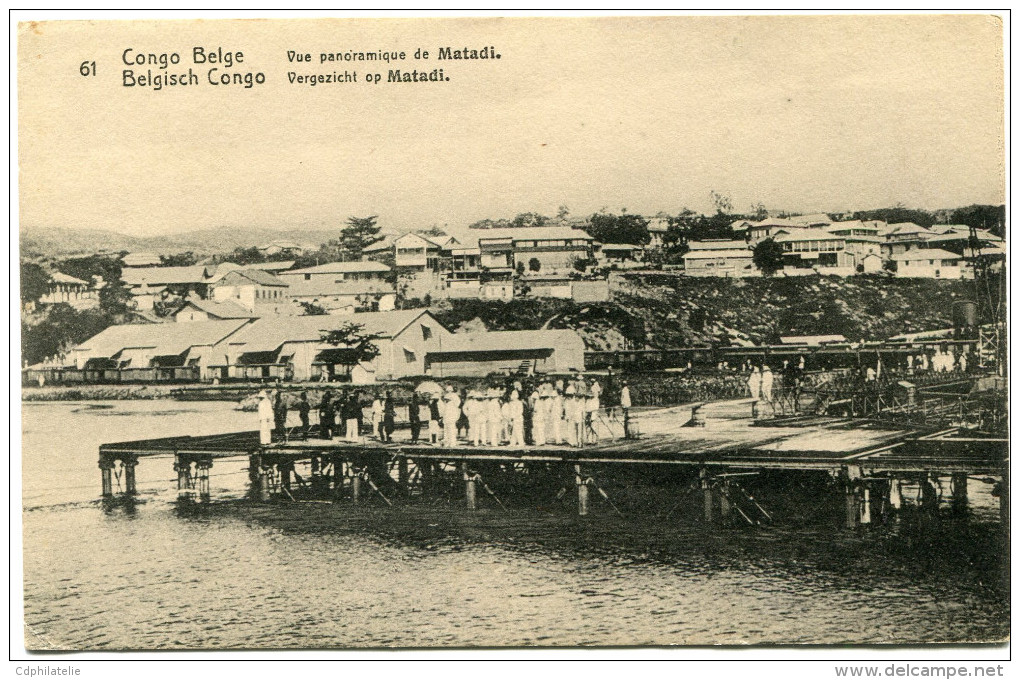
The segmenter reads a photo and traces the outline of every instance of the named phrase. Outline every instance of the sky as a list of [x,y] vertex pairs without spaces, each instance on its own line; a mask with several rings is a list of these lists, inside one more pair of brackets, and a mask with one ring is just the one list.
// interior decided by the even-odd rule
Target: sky
[[[902,205],[930,209],[1004,201],[1002,23],[995,16],[899,16],[500,18],[453,19],[71,22],[24,23],[18,30],[18,129],[20,226],[101,229],[142,236],[216,227],[320,228],[343,224],[348,216],[378,215],[381,227],[395,231],[446,225],[455,230],[474,221],[532,211],[553,216],[562,204],[576,217],[604,209],[645,214],[712,209],[711,191],[729,196],[737,212],[762,202],[767,208],[806,212],[862,209]],[[167,73],[193,69],[203,85],[162,89],[123,86],[123,71],[159,67],[124,65],[123,51],[180,54],[182,63]],[[406,51],[408,59],[398,64],[320,62],[320,53],[349,51]],[[266,82],[250,89],[204,83],[211,65],[229,73],[264,73]],[[357,84],[291,85],[287,73],[326,73],[357,70]],[[500,60],[437,61],[439,47],[496,47]],[[385,83],[388,68],[445,70],[443,83]],[[192,47],[244,52],[242,65],[192,64]],[[312,54],[312,64],[288,62],[287,50]],[[82,60],[96,62],[95,76],[80,75]],[[381,72],[383,83],[364,83],[366,72]],[[419,47],[431,52],[429,61],[411,58]]]

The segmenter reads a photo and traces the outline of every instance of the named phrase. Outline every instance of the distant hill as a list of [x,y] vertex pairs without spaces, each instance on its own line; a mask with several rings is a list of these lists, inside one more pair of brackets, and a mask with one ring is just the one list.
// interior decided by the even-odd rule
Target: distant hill
[[29,228],[20,230],[20,246],[22,254],[34,254],[54,256],[111,251],[153,252],[158,255],[192,251],[199,255],[204,255],[227,252],[237,247],[257,246],[278,240],[292,241],[314,249],[322,243],[337,237],[339,229],[249,229],[237,227],[209,228],[190,232],[149,237],[136,237],[109,230],[92,229],[48,228]]

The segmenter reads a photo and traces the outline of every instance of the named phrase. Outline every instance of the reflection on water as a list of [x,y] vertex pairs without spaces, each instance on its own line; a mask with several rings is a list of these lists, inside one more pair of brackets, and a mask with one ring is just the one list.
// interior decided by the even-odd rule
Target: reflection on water
[[[139,501],[100,503],[97,449],[100,442],[191,433],[209,434],[249,427],[229,404],[122,402],[97,410],[78,404],[25,404],[23,477],[26,645],[38,649],[192,648],[815,643],[902,643],[1004,639],[1008,634],[1008,595],[1000,583],[993,532],[983,526],[954,528],[938,542],[878,533],[859,537],[819,530],[704,531],[696,525],[604,518],[586,522],[567,514],[482,512],[472,516],[440,508],[353,509],[345,505],[254,506],[234,501],[182,510],[176,506],[171,459],[144,459],[138,468]],[[217,461],[211,478],[214,498],[240,498],[246,482],[246,460]],[[987,550],[973,550],[974,541],[988,542]]]

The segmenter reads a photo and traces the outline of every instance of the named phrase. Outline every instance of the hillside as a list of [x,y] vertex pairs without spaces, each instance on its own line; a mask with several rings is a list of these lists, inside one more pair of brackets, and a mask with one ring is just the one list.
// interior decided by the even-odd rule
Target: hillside
[[950,327],[953,301],[973,298],[973,282],[903,279],[882,276],[739,279],[688,278],[663,275],[630,275],[614,280],[612,300],[607,303],[579,305],[567,300],[516,300],[509,302],[470,300],[445,301],[433,307],[434,314],[452,328],[502,330],[573,328],[580,332],[591,350],[624,348],[626,338],[636,347],[660,348],[699,345],[712,342],[741,343],[775,342],[784,335],[842,334],[852,341],[884,339],[900,333]]
[[278,240],[292,241],[313,248],[338,236],[339,225],[333,229],[316,228],[302,229],[260,229],[229,227],[216,228],[150,237],[136,237],[109,230],[54,228],[23,228],[20,233],[20,248],[22,254],[40,254],[55,256],[103,251],[117,252],[122,251],[147,252],[164,255],[192,251],[199,255],[204,255],[228,252],[238,247],[250,247]]

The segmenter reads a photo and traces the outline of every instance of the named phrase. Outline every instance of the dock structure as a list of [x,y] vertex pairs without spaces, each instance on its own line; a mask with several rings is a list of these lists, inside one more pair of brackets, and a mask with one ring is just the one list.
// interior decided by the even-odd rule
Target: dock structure
[[[750,399],[641,410],[631,416],[633,428],[629,437],[605,427],[597,440],[580,447],[563,445],[474,446],[462,440],[453,445],[412,442],[405,431],[396,431],[394,441],[384,442],[362,436],[355,442],[319,438],[316,426],[306,433],[295,428],[263,446],[256,430],[209,436],[184,436],[104,444],[99,449],[103,496],[112,496],[114,474],[123,479],[123,494],[136,494],[135,467],[143,458],[172,455],[181,497],[206,502],[210,497],[209,472],[218,459],[248,456],[251,498],[262,501],[313,497],[360,504],[369,501],[392,505],[395,496],[410,500],[462,483],[464,508],[478,509],[480,493],[489,505],[506,509],[493,479],[514,478],[510,488],[520,488],[537,479],[555,478],[559,499],[575,487],[578,515],[589,515],[593,491],[612,511],[620,512],[600,481],[600,475],[620,472],[652,479],[681,469],[697,477],[694,485],[676,494],[701,493],[704,516],[709,521],[741,516],[751,524],[773,517],[739,485],[743,476],[773,471],[829,473],[844,495],[847,528],[871,523],[901,503],[901,484],[917,486],[919,504],[939,504],[932,483],[943,477],[951,480],[953,510],[965,510],[968,477],[996,484],[1004,525],[1008,526],[1008,439],[955,428],[936,429],[828,416],[807,415],[788,418],[754,419]],[[308,467],[306,477],[296,471]]]

